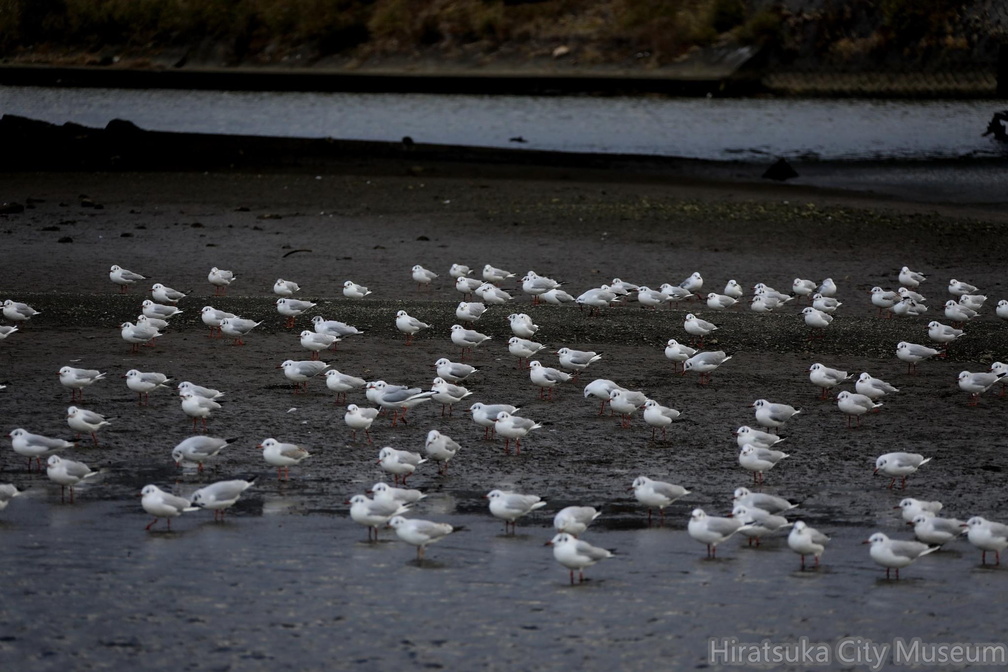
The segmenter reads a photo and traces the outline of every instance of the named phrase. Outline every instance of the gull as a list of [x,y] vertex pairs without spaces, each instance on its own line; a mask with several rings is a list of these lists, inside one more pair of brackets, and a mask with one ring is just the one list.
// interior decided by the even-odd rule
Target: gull
[[754,294],[763,297],[769,301],[770,306],[777,307],[793,300],[795,298],[787,293],[780,292],[764,283],[756,283],[754,286]]
[[825,545],[830,541],[830,537],[809,526],[803,521],[795,521],[788,538],[788,547],[801,556],[801,569],[805,570],[805,556],[810,555],[814,556],[815,566],[819,566],[821,556],[825,549]]
[[933,357],[939,354],[938,350],[923,345],[902,341],[897,344],[896,353],[897,358],[908,363],[908,374],[916,371],[916,367],[917,363],[929,358]]
[[0,340],[5,339],[12,334],[18,331],[18,326],[0,325]]
[[760,538],[793,525],[783,516],[774,514],[759,508],[736,503],[732,512],[732,517],[737,518],[747,526],[740,531],[748,538],[747,545],[752,545],[754,539],[756,547],[760,545]]
[[215,296],[226,294],[227,288],[231,283],[237,279],[231,270],[220,269],[217,267],[212,267],[208,275],[208,281],[215,286]]
[[454,324],[451,328],[451,339],[454,344],[460,347],[461,351],[461,357],[464,359],[467,349],[472,356],[474,349],[486,341],[491,340],[490,336],[474,330],[466,328],[459,324]]
[[455,314],[458,319],[465,322],[476,322],[487,310],[486,304],[479,302],[471,302],[461,301],[456,308]]
[[534,323],[529,315],[522,313],[513,313],[507,318],[513,334],[521,338],[532,338],[539,329],[539,326]]
[[224,393],[218,390],[194,384],[189,381],[182,381],[177,386],[180,396],[184,393],[189,393],[196,396],[215,400],[225,396]]
[[816,290],[816,294],[819,294],[827,298],[833,298],[838,290],[837,286],[832,278],[826,277],[819,285]]
[[967,527],[965,522],[957,519],[941,518],[930,512],[922,512],[915,516],[912,521],[915,535],[920,541],[930,545],[942,545],[967,533]]
[[233,345],[244,345],[243,336],[247,335],[250,331],[261,324],[263,322],[239,317],[225,318],[220,322],[220,329],[222,333],[234,338]]
[[412,474],[419,465],[428,461],[418,453],[404,450],[400,450],[387,446],[379,451],[377,462],[384,471],[393,475],[395,484],[399,483],[400,475],[405,486],[407,477]]
[[576,302],[576,298],[567,292],[559,288],[554,288],[543,293],[540,297],[541,301],[554,305],[566,305]]
[[282,297],[276,300],[276,306],[278,313],[286,317],[285,327],[289,329],[294,327],[298,316],[316,306],[314,302]]
[[564,369],[575,372],[575,378],[579,372],[585,369],[590,365],[600,360],[603,356],[593,351],[584,351],[576,350],[566,347],[564,347],[556,351],[559,359],[560,366]]
[[901,489],[905,489],[906,478],[917,471],[923,465],[931,461],[931,457],[925,458],[919,454],[903,452],[893,452],[881,455],[877,459],[874,474],[881,472],[886,475],[891,477],[891,481],[888,487],[893,488],[897,478],[902,478]]
[[191,501],[196,506],[214,511],[215,522],[219,518],[223,521],[226,509],[232,507],[238,500],[244,491],[251,487],[254,482],[254,477],[249,480],[236,479],[216,482],[197,490],[193,493]]
[[827,395],[827,390],[836,387],[854,375],[847,372],[829,367],[817,362],[812,364],[808,370],[810,382],[822,389],[819,399],[826,399]]
[[765,399],[758,399],[750,405],[755,409],[755,417],[758,424],[776,431],[790,419],[802,411],[786,404],[769,402]]
[[692,294],[697,294],[701,289],[703,285],[703,278],[699,272],[693,272],[691,275],[680,283],[679,287]]
[[512,336],[508,341],[508,347],[509,353],[519,358],[518,368],[527,368],[527,364],[523,365],[523,361],[527,360],[542,350],[546,348],[544,344],[534,341],[516,336]]
[[707,558],[716,558],[716,546],[748,526],[740,520],[732,518],[708,516],[702,508],[696,508],[692,512],[688,527],[688,534],[695,540],[707,544]]
[[622,388],[617,388],[610,391],[609,400],[610,409],[614,412],[620,414],[621,418],[620,426],[625,429],[630,427],[633,414],[647,402],[646,396],[626,390]]
[[295,444],[280,442],[272,438],[266,438],[258,446],[263,452],[263,458],[269,464],[277,467],[278,481],[283,475],[283,480],[289,480],[289,466],[298,464],[312,455],[304,448]]
[[977,372],[961,371],[958,376],[958,385],[961,390],[970,393],[970,405],[977,406],[979,395],[985,392],[1004,377],[1006,373],[982,372]]
[[391,386],[383,381],[374,381],[367,386],[377,391],[375,402],[383,408],[393,411],[391,423],[393,427],[400,421],[406,424],[405,416],[409,409],[424,402],[430,401],[434,394],[431,390],[425,391],[420,388],[409,388],[402,386]]
[[442,417],[444,416],[446,407],[450,416],[452,413],[452,406],[468,396],[471,396],[472,392],[464,387],[450,383],[439,377],[433,379],[431,390],[432,394],[432,400],[442,405]]
[[450,277],[454,278],[465,277],[471,275],[473,271],[469,266],[463,264],[453,263],[449,270]]
[[744,445],[749,444],[758,447],[771,448],[785,439],[775,434],[752,428],[746,425],[742,425],[732,433],[736,438],[738,448],[741,449]]
[[187,294],[166,286],[161,283],[155,283],[151,289],[152,296],[155,301],[163,304],[168,303],[172,304],[176,303],[187,296]]
[[225,319],[238,317],[235,314],[214,308],[208,305],[201,309],[201,321],[210,328],[210,333],[209,337],[221,336],[221,321]]
[[956,323],[961,324],[977,317],[978,312],[954,300],[950,299],[945,303],[944,310],[944,315],[949,319]]
[[576,538],[583,533],[594,520],[602,513],[593,507],[587,506],[568,506],[556,513],[553,520],[554,527],[558,532],[568,534]]
[[426,287],[429,289],[433,279],[437,278],[439,275],[425,268],[418,263],[411,268],[413,282],[417,282],[418,290]]
[[128,287],[138,281],[148,279],[144,276],[116,265],[110,266],[109,278],[113,283],[118,285],[120,293],[124,293],[128,292]]
[[64,501],[65,489],[69,485],[70,493],[70,502],[74,503],[74,486],[88,478],[97,476],[98,472],[92,471],[85,463],[61,458],[57,455],[50,455],[47,461],[47,475],[50,480],[61,485],[61,502]]
[[161,331],[165,329],[169,326],[169,322],[163,319],[151,317],[141,314],[136,317],[136,326],[152,328],[158,331]]
[[494,425],[496,433],[505,437],[505,453],[509,453],[509,440],[514,438],[516,454],[520,454],[521,439],[525,437],[529,432],[542,427],[542,425],[526,418],[513,415],[507,411],[500,411],[497,416]]
[[662,431],[662,440],[666,440],[666,429],[672,422],[680,417],[681,413],[677,410],[669,407],[663,406],[653,399],[649,399],[644,405],[643,417],[646,423],[652,426],[652,441],[655,440],[655,431],[660,428]]
[[67,422],[70,428],[72,429],[79,435],[83,433],[90,433],[96,447],[98,444],[96,433],[101,428],[112,424],[104,416],[95,412],[73,406],[67,408]]
[[162,518],[166,518],[167,530],[171,531],[171,519],[179,516],[184,512],[194,511],[199,509],[191,504],[190,500],[164,491],[151,483],[143,487],[141,491],[142,498],[141,505],[147,513],[154,516],[154,520],[149,523],[144,529],[149,530]]
[[439,463],[438,468],[439,473],[443,474],[446,473],[448,461],[453,458],[461,446],[447,435],[442,434],[437,430],[430,430],[427,435],[424,446],[424,449],[429,458]]
[[584,387],[584,397],[587,399],[590,395],[601,400],[600,406],[599,415],[603,414],[605,406],[609,401],[611,392],[616,389],[623,389],[613,381],[606,379],[596,379]]
[[539,303],[539,296],[547,291],[560,287],[562,284],[551,278],[544,276],[540,276],[531,270],[521,279],[523,292],[532,296],[534,305]]
[[965,295],[975,294],[978,288],[973,285],[953,278],[949,280],[948,289],[949,293],[957,297]]
[[987,296],[978,294],[968,294],[960,296],[959,300],[960,304],[974,311],[979,311],[987,300]]
[[723,292],[723,294],[736,299],[740,299],[743,295],[743,290],[740,284],[735,279],[731,279],[727,282]]
[[403,541],[417,547],[417,562],[422,563],[426,547],[430,544],[441,540],[454,531],[453,526],[447,523],[439,523],[422,519],[408,519],[401,516],[396,516],[389,520],[388,525],[394,529],[398,538]]
[[845,390],[839,393],[837,397],[837,404],[839,409],[848,416],[847,419],[848,428],[850,428],[852,418],[857,417],[857,426],[860,427],[861,420],[861,416],[867,412],[876,410],[883,405],[881,402],[876,402],[868,396],[862,394],[849,392]]
[[283,369],[285,377],[294,383],[293,392],[303,391],[307,392],[307,383],[309,379],[322,374],[330,367],[326,362],[315,360],[286,360],[275,368]]
[[505,533],[506,535],[510,524],[511,533],[514,534],[517,519],[545,506],[547,502],[542,500],[540,496],[493,489],[484,496],[489,500],[489,509],[492,515],[505,521]]
[[903,266],[899,274],[898,278],[901,285],[912,288],[916,288],[927,279],[923,273],[913,271],[906,266]]
[[[458,276],[455,280],[455,286],[456,290],[464,295],[464,298],[470,296],[480,288],[485,285],[492,287],[494,286],[484,282],[480,279],[470,278],[463,276]],[[467,319],[462,317],[460,315],[460,319]]]
[[809,297],[816,291],[817,283],[813,280],[798,278],[794,278],[792,285],[792,292],[799,297]]
[[624,281],[617,277],[618,278],[613,278],[612,282],[608,285],[611,290],[621,297],[626,297],[630,295],[634,292],[638,292],[641,288],[641,286],[628,282]]
[[936,500],[932,501],[919,500],[914,498],[903,498],[895,508],[902,510],[902,518],[907,523],[911,523],[916,516],[922,513],[928,513],[936,515],[943,507],[942,502]]
[[638,476],[632,483],[629,489],[633,491],[637,501],[648,508],[648,525],[650,526],[652,518],[652,509],[657,508],[660,514],[661,524],[664,525],[664,508],[691,492],[682,486],[663,481],[653,480],[645,476]]
[[12,484],[0,484],[0,511],[3,511],[8,505],[13,498],[23,494]]
[[202,425],[205,430],[207,419],[213,412],[220,410],[221,405],[214,400],[196,395],[190,392],[184,392],[180,394],[181,400],[181,407],[184,413],[192,418],[194,431],[198,421],[202,420]]
[[469,409],[473,420],[476,424],[484,427],[484,440],[488,440],[492,434],[496,433],[496,418],[502,412],[513,414],[517,412],[519,407],[508,404],[484,404],[480,402],[476,402],[471,405]]
[[336,401],[333,403],[346,403],[346,393],[350,391],[364,388],[367,384],[365,380],[354,376],[342,373],[335,369],[330,368],[324,373],[326,380],[326,385],[328,389],[336,393]]
[[31,433],[21,428],[16,428],[9,433],[12,443],[13,450],[17,453],[28,458],[28,471],[31,471],[32,458],[35,458],[38,469],[41,472],[41,458],[46,457],[58,451],[74,447],[74,443],[64,440]]
[[60,381],[62,385],[71,389],[71,400],[83,398],[83,388],[91,385],[104,378],[106,374],[97,370],[89,369],[84,369],[67,366],[62,366],[59,371]]
[[918,303],[926,303],[926,298],[921,294],[906,287],[901,286],[896,290],[900,298],[904,300],[911,300]]
[[998,303],[995,312],[998,317],[1008,320],[1008,299],[1002,299],[998,301]]
[[819,310],[813,307],[807,307],[802,310],[805,323],[813,330],[810,334],[809,338],[813,337],[812,335],[816,333],[815,330],[820,330],[819,337],[823,337],[825,328],[829,326],[833,320],[833,316],[828,313]]
[[670,306],[672,302],[678,302],[694,296],[692,292],[677,285],[673,285],[669,283],[663,283],[659,288],[660,291],[671,299]]
[[914,300],[909,298],[905,298],[897,302],[889,309],[890,313],[900,317],[909,316],[917,316],[922,315],[928,311],[927,306]]
[[683,362],[681,375],[685,375],[688,371],[696,371],[700,374],[698,380],[698,384],[703,385],[708,384],[711,379],[711,373],[728,360],[732,358],[723,351],[704,351],[696,353]]
[[382,499],[389,500],[408,505],[413,504],[425,498],[427,495],[416,489],[405,489],[392,486],[384,482],[379,482],[374,484],[368,492],[376,501]]
[[899,569],[907,566],[920,557],[939,550],[941,546],[929,546],[922,542],[890,539],[887,535],[881,532],[877,532],[861,543],[870,544],[869,552],[872,559],[877,563],[886,567],[886,578],[890,579],[890,569],[896,569],[896,579],[899,580]]
[[434,365],[437,376],[450,383],[458,383],[463,381],[473,374],[479,371],[479,369],[467,364],[458,362],[453,362],[446,358],[439,358]]
[[702,347],[703,339],[719,327],[709,322],[696,317],[693,313],[687,313],[683,326],[685,331],[698,339],[698,347]]
[[355,335],[360,335],[364,333],[355,327],[340,321],[334,320],[327,320],[321,316],[316,316],[312,318],[313,327],[316,333],[324,334],[334,336],[338,338]]
[[148,299],[142,302],[142,312],[145,316],[160,319],[167,320],[183,312],[174,305],[164,304],[157,303]]
[[855,384],[855,388],[858,393],[866,396],[873,400],[876,400],[889,394],[899,392],[899,389],[881,379],[873,377],[866,372],[862,372]]
[[543,366],[538,360],[532,360],[529,364],[529,374],[531,382],[535,385],[539,387],[539,398],[553,400],[553,390],[556,385],[562,382],[567,382],[572,380],[573,376],[565,372],[552,367]]
[[333,346],[340,338],[332,335],[315,332],[307,329],[300,332],[300,345],[312,352],[311,359],[316,360],[320,357],[319,352]]
[[379,413],[379,409],[373,408],[361,408],[354,404],[348,404],[344,417],[344,422],[352,431],[352,440],[356,440],[356,431],[363,428],[369,444],[373,443],[372,439],[369,432],[369,428]]
[[138,393],[138,404],[149,403],[149,392],[161,388],[166,388],[170,387],[166,384],[170,379],[165,374],[158,372],[142,372],[137,369],[132,369],[123,374],[128,388]]
[[362,299],[373,292],[366,287],[351,280],[346,280],[343,284],[342,292],[345,297],[351,299]]
[[204,463],[219,455],[221,451],[236,440],[198,435],[184,439],[172,449],[172,458],[179,468],[184,464],[193,463],[197,465],[198,471],[203,472]]
[[619,296],[606,285],[600,287],[589,289],[575,298],[575,302],[582,310],[586,305],[589,309],[589,316],[600,314],[601,308],[608,308]]
[[739,302],[738,300],[730,296],[724,294],[720,294],[713,292],[707,294],[706,302],[709,309],[716,310],[724,310],[730,308]]
[[405,310],[399,310],[396,315],[395,323],[398,330],[406,335],[406,345],[411,345],[415,334],[421,330],[430,328],[430,325],[410,316]]
[[747,444],[741,448],[738,459],[740,465],[753,473],[755,484],[762,484],[764,480],[764,473],[775,466],[781,460],[790,455],[775,449],[757,447],[750,444]]
[[[505,291],[488,282],[484,282],[477,287],[474,292],[485,304],[496,305],[503,305],[513,300],[512,295]],[[562,299],[556,298],[556,302],[560,303]],[[551,290],[551,292],[555,292],[559,290]]]
[[665,357],[674,363],[673,371],[678,372],[680,365],[697,353],[696,349],[679,343],[676,339],[669,339],[664,350]]
[[772,297],[760,295],[755,295],[752,299],[750,305],[750,309],[755,312],[762,313],[772,312],[781,306],[784,303],[778,299]]
[[656,309],[660,306],[670,303],[672,299],[658,290],[653,290],[645,286],[640,286],[637,290],[637,300],[641,306],[649,308]]
[[391,518],[409,511],[408,505],[391,497],[384,497],[372,499],[362,494],[358,494],[351,497],[346,503],[350,505],[350,516],[352,520],[367,527],[368,537],[368,543],[372,542],[372,530],[374,534],[373,541],[378,542],[378,531],[380,527],[387,525]]
[[570,534],[561,532],[545,544],[553,547],[553,553],[555,560],[569,570],[570,582],[574,586],[574,569],[579,571],[579,583],[584,581],[583,569],[594,564],[600,560],[612,557],[613,553],[606,549],[594,546]]
[[274,284],[273,288],[273,292],[280,297],[291,297],[296,292],[300,291],[300,286],[295,282],[278,278]]
[[498,268],[496,268],[489,264],[487,264],[483,267],[482,274],[482,278],[487,282],[495,284],[498,284],[516,276],[514,273]]
[[733,494],[733,503],[736,505],[742,505],[751,508],[757,508],[768,512],[772,514],[777,514],[788,511],[799,506],[784,498],[763,493],[754,493],[744,487],[738,487]]
[[1008,525],[988,520],[980,516],[973,516],[966,523],[968,531],[967,536],[968,541],[976,547],[982,550],[982,565],[986,565],[986,552],[991,551],[995,552],[996,558],[995,564],[1000,565],[1000,551],[1008,547]]
[[812,295],[812,307],[825,313],[832,315],[843,303],[832,297],[828,297],[817,293]]
[[143,344],[152,344],[154,339],[163,335],[156,328],[142,325],[137,325],[131,322],[127,321],[120,325],[122,339],[131,345],[131,352],[135,353],[139,352],[139,346]]

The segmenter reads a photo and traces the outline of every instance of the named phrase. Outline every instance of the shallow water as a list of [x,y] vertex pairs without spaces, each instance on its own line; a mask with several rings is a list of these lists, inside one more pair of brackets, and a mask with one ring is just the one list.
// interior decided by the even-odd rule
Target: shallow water
[[31,87],[0,87],[0,113],[20,115],[61,124],[68,121],[101,128],[114,118],[127,119],[148,130],[394,141],[406,136],[423,143],[583,152],[645,154],[725,161],[765,161],[774,157],[809,160],[974,158],[1004,155],[1002,145],[981,135],[994,112],[1006,108],[1004,100],[953,100],[949,101],[793,99],[711,99],[640,97],[474,96],[421,94],[369,94],[90,89]]

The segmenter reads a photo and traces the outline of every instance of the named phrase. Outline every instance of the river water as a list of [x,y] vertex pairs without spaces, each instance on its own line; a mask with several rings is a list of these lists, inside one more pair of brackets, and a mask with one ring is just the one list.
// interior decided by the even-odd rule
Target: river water
[[424,143],[564,151],[658,155],[722,161],[763,161],[773,157],[809,160],[947,159],[1000,157],[1004,148],[990,138],[981,136],[993,113],[1006,107],[1005,101],[985,100],[936,101],[832,99],[745,99],[637,97],[479,96],[460,95],[136,90],[88,88],[0,87],[0,112],[60,123],[70,121],[99,128],[116,118],[127,119],[148,130],[391,141],[407,136]]

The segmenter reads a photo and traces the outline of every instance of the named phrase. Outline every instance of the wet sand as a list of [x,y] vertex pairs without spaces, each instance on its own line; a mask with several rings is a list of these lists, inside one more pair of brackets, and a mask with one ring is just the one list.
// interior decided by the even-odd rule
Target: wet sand
[[[394,667],[636,669],[710,667],[708,637],[835,642],[852,635],[886,643],[900,637],[938,641],[999,642],[1003,571],[980,565],[980,554],[963,539],[905,569],[899,582],[887,580],[860,542],[876,529],[903,539],[912,535],[893,508],[903,496],[942,500],[946,516],[1004,519],[1004,399],[990,391],[974,409],[954,383],[959,370],[983,370],[1006,355],[1008,324],[993,315],[993,304],[1005,296],[1003,214],[964,211],[828,191],[730,181],[635,178],[624,172],[474,170],[471,176],[428,170],[384,172],[369,170],[178,173],[41,173],[4,175],[2,201],[35,199],[23,214],[2,216],[5,254],[0,289],[44,312],[0,344],[0,405],[7,427],[70,438],[63,416],[70,397],[55,374],[66,363],[109,372],[77,405],[114,417],[113,425],[66,455],[102,471],[70,504],[61,504],[59,489],[7,448],[0,478],[28,491],[0,514],[5,546],[0,642],[4,658],[27,669],[93,669],[139,663],[152,668],[223,669]],[[355,324],[366,335],[346,339],[323,359],[345,373],[426,387],[439,356],[458,357],[447,336],[461,295],[444,280],[452,262],[536,271],[559,279],[575,294],[616,277],[653,287],[700,271],[715,292],[730,278],[788,289],[793,277],[835,278],[843,305],[823,338],[811,340],[796,305],[768,315],[682,303],[658,312],[627,304],[595,318],[572,307],[535,306],[512,285],[514,304],[492,308],[475,326],[493,337],[475,353],[471,401],[513,403],[542,425],[510,456],[473,424],[461,403],[446,419],[433,404],[412,410],[406,427],[375,422],[374,445],[352,440],[332,395],[318,379],[297,396],[276,366],[286,358],[307,358],[296,331],[284,329],[270,290],[277,276],[298,281],[317,314]],[[684,531],[691,508],[727,514],[733,489],[753,480],[738,464],[732,429],[754,423],[750,403],[760,396],[804,409],[782,432],[789,457],[767,474],[765,490],[801,503],[793,514],[833,536],[819,570],[804,571],[779,534],[753,549],[733,537],[711,559]],[[463,444],[444,476],[425,463],[409,481],[430,494],[414,514],[464,527],[414,562],[414,551],[386,529],[377,545],[348,517],[345,499],[385,477],[373,460],[383,444],[417,451],[434,427]],[[171,390],[156,391],[142,408],[119,376],[132,367],[226,390],[227,404],[209,423],[209,434],[239,439],[206,474],[174,468],[170,449],[192,431]],[[528,312],[540,326],[544,363],[554,367],[560,346],[601,352],[603,358],[545,402],[506,349],[510,312]],[[106,275],[114,263],[191,294],[158,346],[132,355],[117,326],[139,313],[142,290],[120,297]],[[990,303],[945,358],[928,361],[913,376],[893,354],[898,340],[927,343],[926,322],[940,316],[952,276],[981,286]],[[257,481],[222,524],[200,510],[150,532],[136,494],[148,482],[186,494],[211,480],[255,476]],[[585,571],[589,581],[573,588],[547,547],[553,514],[567,504],[594,505],[604,512],[583,537],[618,554]],[[806,371],[812,362],[887,379],[902,390],[850,431],[834,400],[820,401]],[[683,411],[663,442],[637,416],[627,430],[580,391],[596,377],[609,378]],[[733,355],[707,387],[674,372],[662,352],[667,338],[687,339],[681,321],[690,310],[722,327],[707,344]],[[926,272],[930,312],[920,318],[878,320],[867,296],[872,285],[894,287],[903,264]],[[665,526],[648,527],[646,512],[626,489],[638,474],[683,484],[693,492],[667,509]],[[499,486],[539,494],[550,503],[507,536],[481,496]],[[265,321],[239,348],[207,337],[197,311],[207,303]],[[282,484],[254,447],[267,436],[303,444],[314,454]],[[871,473],[876,455],[904,449],[934,458],[899,491]],[[399,308],[434,325],[407,348],[392,323]],[[232,269],[238,276],[227,297],[215,298],[205,276],[212,265]],[[408,271],[417,262],[442,274],[429,291],[418,291]],[[355,303],[339,294],[345,278],[366,284],[374,295]]]

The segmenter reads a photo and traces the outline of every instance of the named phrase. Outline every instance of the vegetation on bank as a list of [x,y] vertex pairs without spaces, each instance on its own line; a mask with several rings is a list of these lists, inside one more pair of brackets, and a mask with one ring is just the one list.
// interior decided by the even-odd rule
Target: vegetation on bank
[[723,44],[762,44],[777,62],[828,61],[839,64],[952,62],[991,57],[1004,34],[1008,16],[998,16],[985,0],[813,0],[798,3],[785,0],[0,0],[0,55],[18,60],[119,59],[138,60],[176,55],[223,64],[314,63],[327,58],[355,64],[383,58],[428,58],[465,65],[522,64],[540,59],[591,66],[654,67],[670,63],[699,47]]

